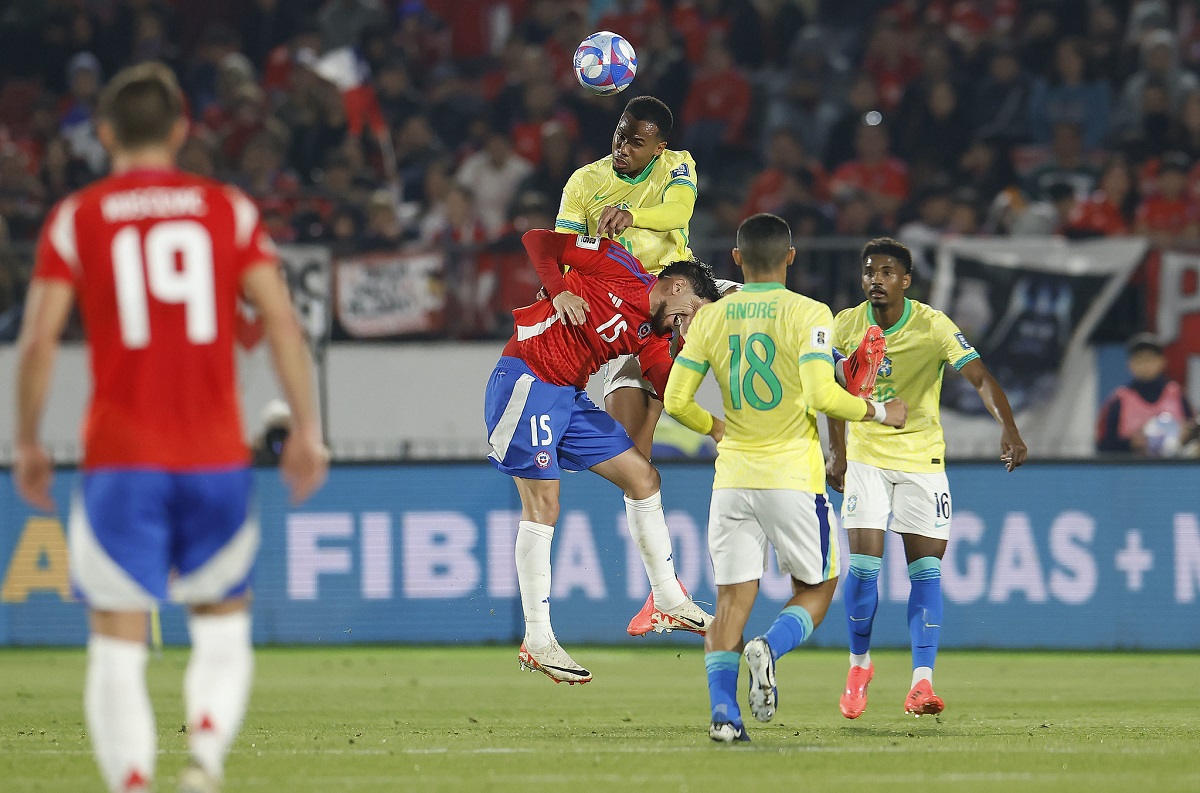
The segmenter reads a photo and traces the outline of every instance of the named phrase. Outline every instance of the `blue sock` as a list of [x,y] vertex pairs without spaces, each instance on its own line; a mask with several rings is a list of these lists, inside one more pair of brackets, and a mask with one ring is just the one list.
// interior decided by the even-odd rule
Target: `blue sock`
[[765,638],[774,659],[777,659],[799,646],[814,630],[813,619],[807,610],[800,606],[788,606],[782,610],[765,634]]
[[908,565],[911,588],[908,604],[908,619],[912,648],[912,663],[914,669],[921,667],[933,669],[938,647],[943,610],[943,601],[940,578],[941,562],[937,557],[922,557]]
[[873,620],[878,606],[878,578],[882,562],[880,557],[864,554],[851,554],[850,559],[849,575],[846,579],[843,594],[848,628],[850,653],[857,655],[866,654],[869,650]]
[[734,651],[715,651],[705,653],[705,664],[707,672],[713,722],[729,722],[737,726],[743,725],[736,695],[741,654]]

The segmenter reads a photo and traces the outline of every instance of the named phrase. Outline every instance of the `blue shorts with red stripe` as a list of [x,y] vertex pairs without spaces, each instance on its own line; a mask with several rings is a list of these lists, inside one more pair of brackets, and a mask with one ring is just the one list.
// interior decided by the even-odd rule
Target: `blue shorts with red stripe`
[[572,386],[553,385],[538,378],[520,358],[505,356],[500,358],[487,384],[485,395],[485,421],[492,451],[488,458],[499,471],[516,477],[530,479],[559,479],[562,471],[582,471],[613,458],[633,447],[633,443],[622,426],[590,399],[585,390]]

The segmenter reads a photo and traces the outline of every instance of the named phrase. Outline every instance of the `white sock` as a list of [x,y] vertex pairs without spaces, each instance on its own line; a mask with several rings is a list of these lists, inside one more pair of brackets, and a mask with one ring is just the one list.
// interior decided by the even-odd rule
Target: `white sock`
[[156,748],[155,720],[145,680],[145,672],[148,653],[145,644],[94,634],[88,641],[88,660],[85,688],[85,715],[95,754],[108,789],[116,793],[149,790],[155,770]]
[[205,771],[219,779],[223,778],[224,762],[245,716],[253,677],[253,653],[251,641],[251,618],[248,610],[221,615],[192,615],[188,622],[193,649],[184,680],[185,710],[188,728],[188,748],[193,760]]
[[850,665],[855,667],[868,668],[871,664],[871,660],[869,651],[861,655],[852,653],[850,655]]
[[643,561],[657,608],[665,611],[675,608],[688,600],[678,581],[672,559],[671,542],[661,502],[660,491],[645,499],[635,500],[625,497],[627,520],[630,533]]
[[535,650],[547,646],[554,638],[550,620],[551,562],[551,543],[554,532],[553,526],[527,521],[519,521],[516,542],[516,566],[525,624],[525,642],[528,649]]
[[922,680],[928,680],[932,685],[932,679],[933,671],[931,667],[916,667],[913,672],[911,687],[916,685]]

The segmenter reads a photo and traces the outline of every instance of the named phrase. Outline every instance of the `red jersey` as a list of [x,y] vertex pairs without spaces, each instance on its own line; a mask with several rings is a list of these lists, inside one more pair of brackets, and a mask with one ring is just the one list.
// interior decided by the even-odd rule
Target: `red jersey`
[[1196,208],[1184,197],[1171,199],[1160,196],[1149,196],[1138,206],[1136,216],[1138,221],[1144,223],[1150,231],[1160,231],[1180,233],[1197,220]]
[[883,195],[903,199],[908,197],[909,183],[907,168],[902,161],[892,156],[877,164],[870,164],[860,160],[852,160],[841,165],[831,177],[831,190],[835,193],[848,186],[870,193],[879,193]]
[[[522,359],[541,380],[552,384],[585,387],[588,379],[605,363],[627,353],[638,355],[644,374],[661,396],[671,365],[668,336],[658,336],[652,328],[648,294],[658,279],[646,272],[638,260],[617,243],[604,238],[569,235],[545,230],[532,230],[521,238],[550,297],[514,311],[516,331],[502,354]],[[560,321],[551,300],[563,291],[569,291],[589,302],[588,323],[578,326]],[[563,265],[571,269],[563,276]]]
[[236,383],[234,347],[237,303],[242,275],[254,264],[275,261],[274,245],[263,229],[255,204],[235,188],[176,170],[142,170],[109,177],[69,196],[56,207],[45,223],[38,246],[34,278],[68,281],[75,289],[89,348],[94,391],[84,429],[84,468],[147,467],[185,471],[247,464],[249,457],[243,434]]

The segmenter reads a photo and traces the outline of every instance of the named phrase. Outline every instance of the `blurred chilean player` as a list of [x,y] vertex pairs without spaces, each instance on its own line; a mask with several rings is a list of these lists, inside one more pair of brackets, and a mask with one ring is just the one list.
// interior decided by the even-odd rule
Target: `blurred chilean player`
[[558,516],[561,471],[591,470],[614,483],[624,492],[629,530],[647,571],[655,607],[646,616],[646,631],[681,629],[703,634],[712,618],[691,601],[675,576],[670,539],[661,502],[659,474],[616,420],[592,402],[584,389],[589,378],[605,363],[621,355],[639,355],[643,374],[661,393],[672,365],[668,341],[676,325],[689,321],[699,304],[717,299],[716,286],[706,266],[693,260],[670,264],[653,277],[626,249],[609,239],[539,230],[526,232],[522,240],[549,296],[514,312],[515,330],[489,380],[485,396],[485,421],[492,451],[488,458],[497,469],[514,477],[523,506],[516,542],[516,564],[526,630],[520,653],[522,667],[543,672],[557,682],[586,683],[592,677],[556,641],[550,622],[551,541]]
[[[692,430],[708,434],[719,421],[695,402],[694,394],[711,367],[721,389],[726,423],[718,448],[707,538],[718,591],[716,616],[706,636],[706,663],[711,703],[710,737],[717,742],[748,741],[735,694],[742,654],[750,667],[750,707],[757,720],[770,721],[776,709],[775,662],[809,637],[824,618],[836,586],[839,569],[829,503],[825,497],[824,465],[814,411],[826,412],[832,420],[873,421],[902,428],[907,411],[902,401],[874,402],[845,393],[834,378],[833,315],[827,305],[787,290],[784,283],[795,254],[788,225],[776,216],[760,213],[741,223],[733,259],[744,271],[746,283],[741,291],[699,311],[692,322],[684,350],[677,357],[665,393],[666,411]],[[793,596],[765,634],[744,644],[743,635],[766,566],[768,541],[775,549],[779,570],[791,576]],[[877,368],[884,351],[882,334],[870,334],[857,355],[867,359],[861,370]]]
[[157,62],[122,70],[105,89],[100,105],[99,137],[111,154],[113,175],[65,198],[50,215],[42,231],[19,344],[16,482],[20,496],[37,508],[51,512],[52,462],[37,438],[60,333],[77,298],[89,347],[94,388],[84,431],[83,476],[69,510],[69,547],[72,584],[88,604],[90,624],[84,710],[94,750],[108,790],[123,793],[153,789],[156,754],[155,721],[145,681],[147,612],[167,599],[188,604],[192,652],[184,683],[190,764],[180,775],[181,791],[219,791],[225,758],[245,713],[253,672],[248,584],[260,537],[250,503],[252,480],[235,385],[234,324],[239,293],[257,307],[294,423],[280,466],[296,503],[319,488],[328,470],[311,392],[311,363],[268,237],[250,200],[232,187],[174,170],[174,156],[188,135],[178,86],[170,69]]
[[990,414],[1001,424],[1001,458],[1010,472],[1023,463],[1027,454],[1006,396],[966,338],[945,314],[904,296],[911,283],[912,254],[904,245],[888,237],[869,241],[862,251],[862,285],[867,301],[836,315],[834,345],[850,353],[864,328],[873,324],[884,328],[888,349],[875,385],[875,399],[904,398],[910,404],[908,424],[901,432],[857,424],[850,426],[848,444],[845,424],[830,423],[831,457],[827,466],[830,485],[845,492],[841,514],[851,553],[849,571],[843,590],[849,635],[850,669],[839,707],[846,718],[858,718],[867,706],[867,688],[874,672],[869,650],[873,621],[878,603],[878,578],[882,562],[885,528],[902,535],[911,585],[907,612],[911,643],[913,676],[904,711],[916,715],[941,713],[945,702],[933,692],[932,677],[942,621],[941,561],[950,537],[951,499],[945,468],[945,451],[939,406],[944,366],[949,363],[976,388]]

